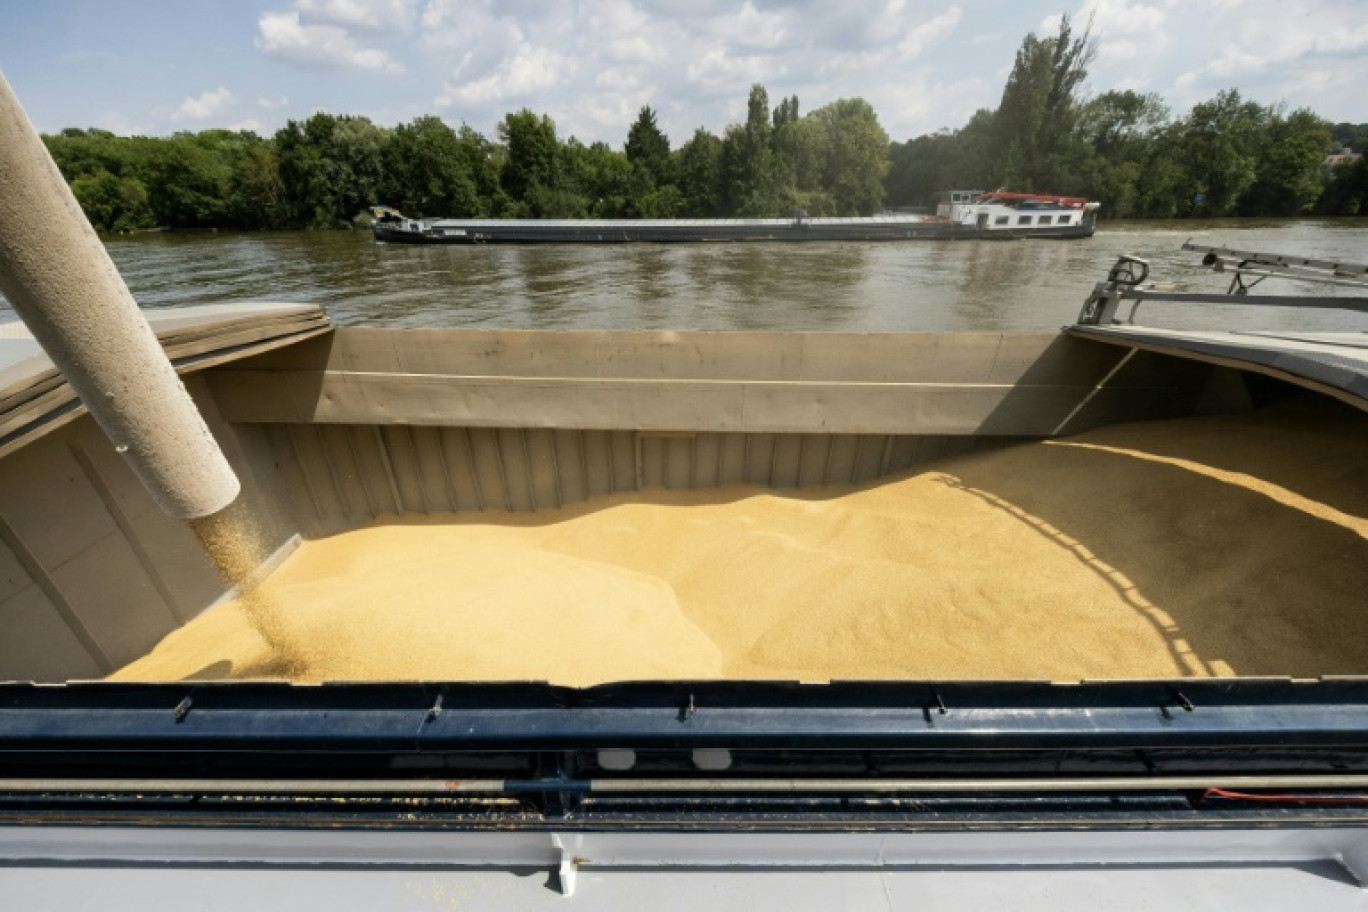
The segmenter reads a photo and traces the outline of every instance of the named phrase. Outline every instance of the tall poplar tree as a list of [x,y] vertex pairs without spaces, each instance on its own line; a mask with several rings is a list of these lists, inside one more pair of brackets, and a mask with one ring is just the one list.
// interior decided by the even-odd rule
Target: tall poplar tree
[[1097,51],[1088,26],[1080,37],[1075,35],[1068,15],[1064,15],[1056,36],[1041,38],[1029,33],[1018,51],[994,119],[994,132],[1000,160],[996,176],[998,183],[1019,190],[1063,193],[1081,189],[1084,180],[1081,160],[1087,154],[1075,131],[1081,107],[1080,90]]

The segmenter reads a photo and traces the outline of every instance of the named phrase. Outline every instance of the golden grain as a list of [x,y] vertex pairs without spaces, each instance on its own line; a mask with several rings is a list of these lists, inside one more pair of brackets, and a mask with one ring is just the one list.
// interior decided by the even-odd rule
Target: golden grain
[[170,636],[149,655],[117,673],[122,679],[282,676],[298,679],[545,679],[575,685],[640,678],[1105,678],[1368,673],[1368,434],[1365,415],[1331,404],[1302,404],[1237,417],[1189,419],[1112,427],[1073,438],[1074,447],[1037,443],[943,460],[873,485],[787,492],[737,487],[701,492],[649,491],[603,498],[555,511],[392,519],[304,545],[249,599],[219,606]]

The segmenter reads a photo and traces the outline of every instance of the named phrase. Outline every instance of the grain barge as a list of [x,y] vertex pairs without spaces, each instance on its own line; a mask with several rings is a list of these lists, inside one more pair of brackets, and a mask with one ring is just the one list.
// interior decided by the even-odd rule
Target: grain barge
[[373,209],[373,235],[378,242],[435,244],[533,243],[658,243],[756,241],[804,242],[823,241],[966,240],[1038,238],[1065,239],[1090,237],[1095,232],[1098,203],[1075,197],[993,191],[955,191],[945,194],[934,215],[893,214],[865,217],[797,217],[786,219],[471,219],[411,219],[383,206]]
[[[1368,869],[1368,683],[1363,679],[1367,366],[1359,334],[1172,332],[1128,320],[1147,299],[1178,300],[1145,283],[1144,263],[1122,260],[1062,334],[956,334],[388,331],[333,327],[318,307],[261,304],[158,314],[151,329],[224,459],[263,546],[259,575],[376,525],[486,532],[502,546],[552,526],[571,533],[524,549],[595,565],[595,587],[554,589],[539,624],[525,624],[490,582],[520,584],[547,563],[501,571],[475,539],[442,555],[460,574],[429,590],[448,613],[473,607],[481,633],[442,627],[442,612],[414,614],[369,581],[365,548],[314,568],[361,597],[361,611],[294,611],[297,590],[282,590],[286,627],[208,637],[190,651],[173,642],[199,623],[249,616],[184,523],[163,512],[168,490],[139,476],[147,455],[98,427],[72,383],[98,354],[39,343],[15,326],[0,339],[0,624],[0,892],[15,909],[174,909],[563,908],[846,908],[1363,908]],[[753,630],[728,660],[769,661],[774,674],[627,675],[610,668],[593,686],[565,681],[561,655],[619,653],[641,619],[630,612],[592,626],[613,580],[659,595],[645,572],[688,573],[685,538],[666,539],[659,567],[604,569],[654,531],[684,532],[706,519],[676,498],[701,493],[727,509],[751,501],[786,510],[744,548],[723,548],[697,567],[738,570],[726,584],[698,590],[692,630],[655,643],[658,657],[678,657],[706,625],[755,618],[759,604],[733,587],[756,575],[815,610],[790,619],[790,638]],[[818,580],[791,575],[821,558],[800,519],[910,482],[928,509],[897,513],[859,544],[875,558]],[[118,288],[93,232],[39,250],[87,253],[101,270],[35,271],[34,292],[12,280],[37,262],[5,255],[62,224],[60,207],[24,198],[38,225],[0,226],[0,275],[8,297],[44,297],[43,281]],[[326,643],[357,659],[390,653],[389,674],[292,674],[235,650],[251,638]],[[918,664],[937,646],[961,667],[1046,653],[1078,670],[1105,649],[1152,652],[1145,675],[953,673]],[[1353,267],[1209,250],[1210,261],[1239,275],[1316,270],[1354,279]],[[542,664],[527,673],[474,679],[466,670],[507,635]],[[852,644],[865,644],[891,671],[813,674]],[[863,601],[863,584],[911,563],[915,580]],[[167,647],[189,669],[156,678],[137,667]],[[37,138],[2,135],[0,178]],[[59,298],[32,315],[41,339],[69,302]],[[927,545],[962,512],[973,517],[943,549]],[[589,530],[573,524],[621,506],[638,511]],[[412,673],[414,654],[449,662],[444,672]],[[842,518],[826,541],[850,540],[856,525]],[[967,575],[947,582],[933,571],[951,562]],[[1036,645],[1014,650],[1006,626]]]
[[[1333,593],[1362,590],[1364,411],[1367,367],[1354,340],[1325,334],[1170,333],[1114,320],[1158,291],[1125,282],[1129,265],[1097,289],[1077,326],[1061,334],[629,333],[346,329],[306,305],[232,306],[159,316],[159,335],[234,468],[273,553],[263,571],[364,529],[563,528],[601,513],[614,522],[558,543],[600,563],[624,520],[637,543],[651,526],[611,510],[699,510],[683,496],[799,505],[775,531],[800,549],[718,553],[746,577],[799,574],[818,560],[798,519],[832,500],[924,483],[946,498],[932,521],[904,514],[908,533],[860,574],[911,559],[963,510],[977,509],[975,524],[932,564],[1017,567],[996,629],[971,642],[973,605],[1003,583],[981,575],[936,596],[929,568],[916,583],[940,607],[901,629],[862,596],[859,573],[803,596],[819,613],[794,619],[809,670],[625,677],[609,668],[594,686],[565,682],[565,654],[641,647],[628,622],[605,631],[568,601],[527,627],[475,572],[442,588],[451,611],[470,592],[495,623],[472,646],[429,614],[406,615],[361,576],[341,585],[375,601],[348,616],[353,660],[392,652],[390,673],[322,669],[319,686],[299,686],[236,648],[231,624],[176,659],[178,635],[237,609],[186,526],[164,515],[31,343],[5,391],[15,412],[0,450],[0,612],[9,633],[1,643],[0,744],[0,879],[31,907],[98,888],[146,909],[183,873],[230,901],[283,910],[295,890],[353,909],[418,890],[522,908],[556,907],[567,895],[611,909],[664,889],[685,909],[723,891],[761,909],[839,902],[910,890],[927,909],[1044,890],[1050,908],[1083,908],[1122,886],[1148,904],[1201,894],[1197,908],[1271,908],[1313,895],[1319,909],[1357,908],[1368,863],[1368,701],[1360,610]],[[1050,577],[1092,581],[1073,606],[1098,598],[1133,631],[1039,611],[1036,570],[1014,561],[1019,548]],[[1074,677],[992,674],[1022,652],[1071,652]],[[465,676],[508,626],[530,670]],[[830,670],[853,636],[887,654],[873,681]],[[1151,649],[1158,665],[1128,681],[1088,668],[1088,659]],[[470,539],[442,560],[503,574]],[[724,586],[708,597],[730,617],[756,616],[755,592],[733,605]],[[159,678],[138,664],[169,649],[181,670]],[[961,673],[918,663],[947,643]],[[1256,573],[1231,601],[1225,567]],[[426,674],[408,661],[421,654],[451,663]],[[661,657],[684,655],[684,638],[655,643]],[[547,869],[551,890],[517,872]],[[669,562],[686,559],[686,540],[674,538]]]

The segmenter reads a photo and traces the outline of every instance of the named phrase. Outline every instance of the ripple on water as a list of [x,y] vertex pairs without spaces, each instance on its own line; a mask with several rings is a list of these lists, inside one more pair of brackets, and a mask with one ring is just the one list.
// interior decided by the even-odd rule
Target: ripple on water
[[[417,246],[376,244],[361,231],[183,235],[157,234],[107,240],[108,250],[140,304],[148,308],[244,300],[320,303],[342,325],[573,329],[822,330],[871,331],[1052,331],[1074,319],[1083,301],[1120,253],[1149,258],[1155,276],[1184,290],[1224,291],[1225,279],[1200,268],[1194,255],[1179,250],[1183,242],[1359,261],[1368,260],[1368,220],[1204,221],[1106,223],[1093,239],[1069,242],[855,243],[562,246]],[[1362,316],[1337,312],[1316,313],[1146,304],[1144,318],[1179,327],[1361,329]],[[1350,294],[1353,290],[1302,286],[1319,294]]]

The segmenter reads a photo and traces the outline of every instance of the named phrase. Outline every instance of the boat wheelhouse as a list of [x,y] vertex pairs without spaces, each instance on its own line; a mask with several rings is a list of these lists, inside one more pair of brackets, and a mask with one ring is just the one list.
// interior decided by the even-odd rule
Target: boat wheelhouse
[[1080,197],[1022,193],[1006,191],[956,190],[942,194],[937,206],[937,215],[957,225],[984,231],[1002,232],[1014,236],[1077,236],[1081,229],[1089,236],[1093,233],[1100,204]]

